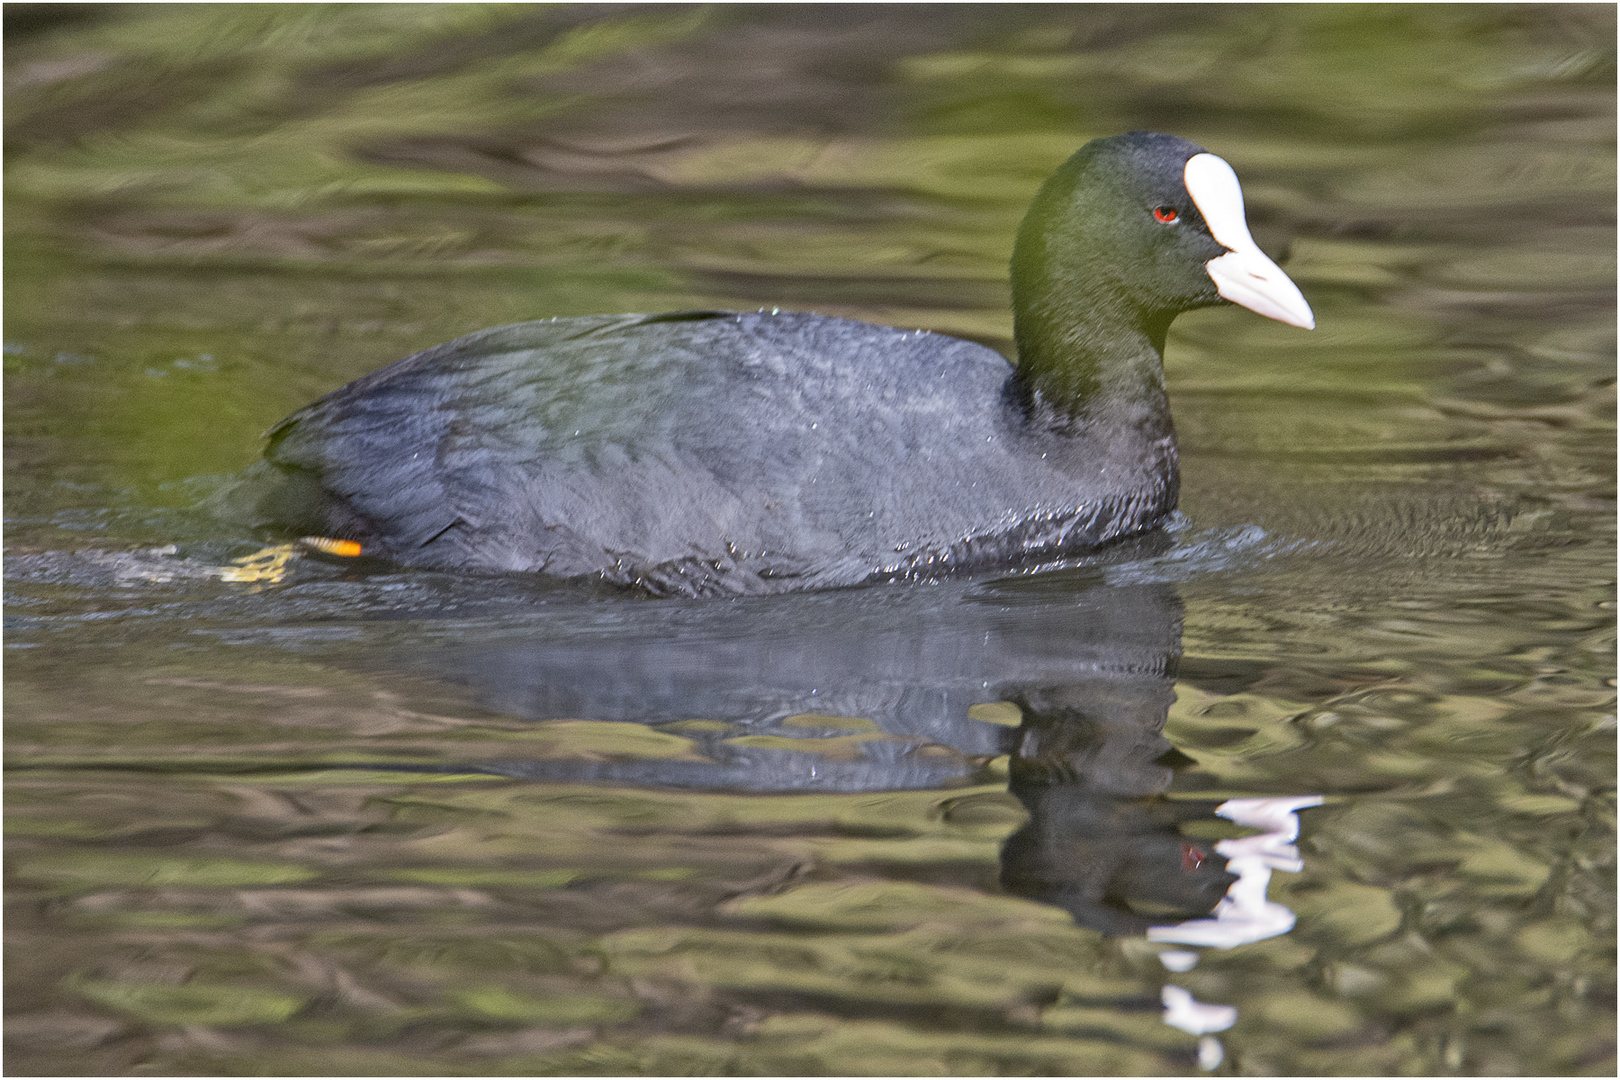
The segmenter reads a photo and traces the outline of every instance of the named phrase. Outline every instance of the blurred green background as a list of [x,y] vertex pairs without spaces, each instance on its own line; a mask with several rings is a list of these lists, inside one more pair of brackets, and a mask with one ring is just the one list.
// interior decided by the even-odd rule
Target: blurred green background
[[[1612,12],[1606,6],[832,6],[672,5],[20,5],[7,6],[6,123],[7,463],[13,544],[34,544],[37,518],[119,502],[177,504],[189,496],[163,485],[248,464],[262,429],[305,401],[404,353],[488,325],[554,315],[703,306],[804,308],[954,332],[1010,348],[1005,264],[1024,203],[1049,170],[1085,139],[1134,128],[1173,129],[1238,163],[1261,244],[1287,255],[1327,314],[1307,365],[1285,365],[1281,379],[1341,391],[1398,375],[1344,362],[1335,342],[1380,348],[1493,341],[1499,315],[1458,294],[1538,278],[1579,294],[1582,309],[1608,306]],[[1587,349],[1604,326],[1579,317],[1537,335],[1549,350]],[[1272,327],[1244,327],[1245,337],[1303,347]],[[1252,380],[1280,369],[1258,353]],[[1172,349],[1172,378],[1194,367]],[[57,478],[87,493],[43,492]]]

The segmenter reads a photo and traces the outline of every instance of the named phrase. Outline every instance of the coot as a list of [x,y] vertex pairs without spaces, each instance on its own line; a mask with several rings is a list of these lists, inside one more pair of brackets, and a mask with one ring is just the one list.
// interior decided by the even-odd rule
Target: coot
[[1154,527],[1176,506],[1179,467],[1160,363],[1167,329],[1177,313],[1226,301],[1307,329],[1313,314],[1296,287],[1250,238],[1237,179],[1227,162],[1174,135],[1134,132],[1087,143],[1043,184],[1020,228],[1011,265],[1017,365],[984,346],[938,334],[802,313],[701,311],[556,319],[488,329],[424,351],[349,384],[292,415],[271,430],[265,457],[280,482],[279,525],[359,542],[365,552],[415,567],[537,572],[557,577],[603,579],[660,594],[745,594],[832,587],[1056,558]]

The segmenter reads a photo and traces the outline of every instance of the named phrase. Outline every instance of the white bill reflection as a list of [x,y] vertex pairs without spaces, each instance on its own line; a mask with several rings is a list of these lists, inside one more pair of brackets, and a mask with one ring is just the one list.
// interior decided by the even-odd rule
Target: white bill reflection
[[[1227,871],[1238,876],[1210,917],[1148,928],[1147,937],[1153,941],[1227,949],[1284,934],[1296,923],[1293,911],[1266,898],[1272,871],[1298,872],[1304,867],[1295,842],[1299,833],[1298,810],[1322,804],[1320,795],[1279,798],[1234,799],[1221,804],[1214,813],[1240,825],[1265,830],[1253,836],[1218,841],[1216,851],[1227,858]],[[1237,1021],[1236,1007],[1198,1002],[1186,988],[1166,984],[1161,992],[1165,1024],[1200,1037],[1197,1059],[1201,1070],[1214,1070],[1224,1059],[1224,1046],[1211,1034],[1228,1029]],[[1197,964],[1197,954],[1182,950],[1168,950],[1159,957],[1170,971],[1185,972]]]
[[1146,934],[1151,941],[1227,949],[1277,936],[1293,928],[1295,917],[1289,908],[1265,899],[1272,870],[1298,872],[1303,865],[1295,845],[1299,827],[1296,810],[1322,804],[1320,795],[1283,798],[1234,799],[1221,804],[1214,813],[1237,824],[1269,830],[1253,836],[1218,841],[1216,851],[1227,858],[1227,871],[1238,876],[1214,910],[1212,918],[1191,920],[1167,926],[1150,927]]

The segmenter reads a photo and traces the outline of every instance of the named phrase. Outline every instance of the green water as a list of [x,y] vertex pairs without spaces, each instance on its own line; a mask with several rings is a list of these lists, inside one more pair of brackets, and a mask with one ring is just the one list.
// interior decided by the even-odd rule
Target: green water
[[[8,1071],[14,1074],[1197,1074],[1196,1038],[1161,1022],[1166,983],[1239,1010],[1216,1072],[1249,1074],[1613,1074],[1615,1067],[1614,610],[1615,26],[1612,6],[558,7],[462,5],[6,6],[5,429]],[[411,351],[504,321],[599,312],[781,306],[953,333],[1011,350],[1005,267],[1018,217],[1045,174],[1086,139],[1139,127],[1175,132],[1227,158],[1243,180],[1254,233],[1304,290],[1320,326],[1309,334],[1230,308],[1178,319],[1165,358],[1183,462],[1182,518],[1169,533],[1052,574],[735,601],[655,601],[510,579],[414,574],[308,558],[278,585],[227,584],[215,570],[260,545],[210,514],[207,497],[258,456],[263,429],[308,400]],[[1312,794],[1327,802],[1300,814],[1303,870],[1272,876],[1269,896],[1298,914],[1294,930],[1168,972],[1136,924],[1184,919],[1222,887],[1212,844],[1246,831],[1212,816],[1222,798]]]

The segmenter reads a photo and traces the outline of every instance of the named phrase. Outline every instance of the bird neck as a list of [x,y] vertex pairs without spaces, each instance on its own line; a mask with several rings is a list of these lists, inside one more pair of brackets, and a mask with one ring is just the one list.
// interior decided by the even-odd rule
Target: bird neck
[[1090,282],[1015,282],[1015,338],[1019,354],[1014,378],[1030,419],[1061,431],[1078,432],[1128,431],[1153,442],[1173,434],[1164,382],[1162,351],[1171,316],[1147,319]]

